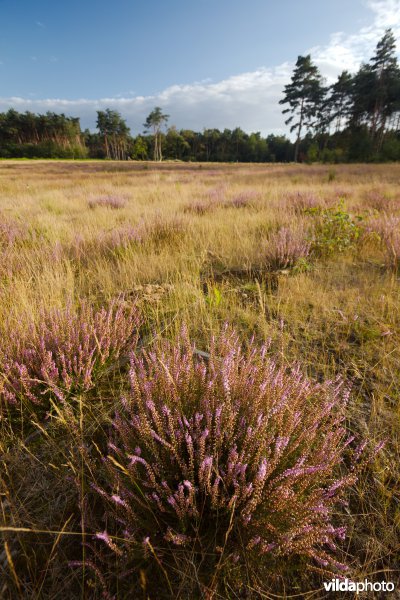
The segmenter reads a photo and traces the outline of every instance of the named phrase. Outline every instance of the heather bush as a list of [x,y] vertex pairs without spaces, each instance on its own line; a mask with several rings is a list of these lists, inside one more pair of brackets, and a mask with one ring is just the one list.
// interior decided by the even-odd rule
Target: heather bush
[[80,234],[76,235],[72,243],[67,247],[67,255],[74,260],[81,262],[87,262],[88,258],[92,256],[96,257],[100,253],[113,253],[117,254],[122,251],[133,245],[139,245],[151,242],[158,245],[177,240],[184,234],[185,228],[183,221],[176,217],[166,220],[157,215],[151,220],[146,222],[142,220],[135,225],[127,224],[116,227],[111,230],[99,232],[96,237],[89,239],[85,239]]
[[252,206],[259,196],[259,194],[254,190],[248,189],[250,190],[245,190],[235,195],[230,199],[225,201],[224,206],[227,207],[240,208],[244,208],[250,206]]
[[11,278],[17,267],[19,262],[19,257],[15,257],[13,252],[15,243],[24,239],[24,233],[18,224],[4,217],[4,215],[0,214],[0,278]]
[[380,190],[374,189],[366,192],[366,193],[363,199],[365,206],[372,209],[376,211],[386,211],[390,209],[392,204],[392,200],[384,193]]
[[331,197],[333,201],[338,200],[343,200],[347,199],[351,197],[352,193],[351,189],[344,187],[335,187],[332,193]]
[[193,213],[199,215],[203,215],[219,208],[244,208],[253,205],[255,201],[259,198],[259,193],[254,190],[244,190],[236,194],[229,198],[226,198],[226,188],[222,186],[221,187],[211,190],[206,198],[196,200],[184,206],[184,212],[189,213]]
[[0,214],[0,250],[5,250],[9,249],[17,242],[21,242],[26,241],[29,237],[29,232],[27,227],[25,227],[20,223],[16,221],[12,220],[8,218],[4,215]]
[[267,242],[266,248],[263,254],[263,260],[266,264],[269,270],[273,270],[284,269],[295,266],[300,260],[305,259],[309,256],[311,244],[306,239],[305,233],[301,228],[295,229],[290,229],[286,227],[282,228],[271,234]]
[[203,215],[211,211],[215,208],[214,204],[208,199],[199,199],[186,205],[185,205],[183,209],[185,213],[191,213],[199,215]]
[[229,202],[226,198],[226,186],[221,186],[210,190],[204,198],[197,199],[184,207],[184,212],[189,213],[193,213],[199,215],[203,215],[213,211],[224,206]]
[[148,235],[144,221],[139,221],[136,225],[126,224],[115,227],[113,229],[100,231],[94,236],[90,238],[85,238],[80,234],[76,234],[71,242],[66,247],[66,255],[71,259],[80,263],[87,263],[91,258],[94,259],[100,254],[117,253],[124,250],[133,245],[141,244],[146,240]]
[[208,194],[208,197],[211,202],[215,205],[221,205],[225,202],[226,198],[227,188],[226,186],[222,184],[217,187],[210,190]]
[[392,215],[383,214],[369,220],[365,225],[365,232],[370,233],[376,234],[382,239],[388,238],[392,237],[393,233],[400,228],[400,217]]
[[296,214],[300,214],[305,213],[311,211],[316,211],[322,208],[322,203],[321,199],[312,194],[308,192],[299,192],[287,194],[285,198],[288,204],[288,206],[292,208]]
[[133,244],[139,244],[143,242],[146,236],[145,228],[142,222],[140,222],[135,226],[127,224],[120,226],[106,232],[101,232],[96,240],[100,249],[104,251],[112,251],[126,248]]
[[113,209],[117,209],[125,207],[126,203],[125,198],[119,196],[111,195],[108,195],[90,199],[88,203],[89,208],[93,209],[97,207],[104,207]]
[[297,366],[290,369],[278,366],[268,355],[268,344],[260,348],[253,341],[243,350],[235,333],[226,329],[219,338],[212,340],[209,361],[196,355],[185,333],[174,347],[166,342],[157,350],[131,357],[130,390],[114,420],[103,470],[91,484],[92,490],[87,498],[85,520],[97,532],[90,544],[85,567],[91,567],[108,594],[133,591],[141,583],[147,593],[161,597],[164,586],[168,597],[195,597],[219,592],[225,597],[224,582],[237,592],[245,581],[251,586],[260,574],[272,574],[276,564],[310,566],[335,575],[347,569],[340,561],[338,549],[346,531],[337,520],[337,508],[356,479],[355,465],[363,447],[350,451],[351,438],[345,433],[344,418],[349,391],[341,380],[318,384],[304,376]]
[[30,326],[21,331],[17,328],[10,328],[9,339],[3,341],[0,351],[0,367],[1,371],[0,392],[0,399],[3,409],[21,402],[47,409],[49,393],[61,401],[71,394],[89,390],[104,367],[112,360],[116,360],[136,339],[139,320],[135,307],[124,307],[121,303],[113,302],[109,307],[96,310],[89,304],[83,304],[77,312],[70,306],[63,310],[55,309],[41,312],[38,322],[31,322]]

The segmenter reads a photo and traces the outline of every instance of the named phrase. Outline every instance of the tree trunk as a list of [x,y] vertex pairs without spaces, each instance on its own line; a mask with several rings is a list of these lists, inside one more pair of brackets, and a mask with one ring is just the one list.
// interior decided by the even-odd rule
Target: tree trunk
[[377,134],[377,142],[376,146],[377,152],[381,152],[380,151],[382,147],[385,135],[386,123],[386,117],[382,116],[381,124]]
[[105,136],[105,141],[106,153],[106,157],[109,158],[110,158],[109,149],[108,141],[107,136],[106,134]]
[[300,113],[300,119],[298,129],[296,142],[295,147],[294,162],[298,162],[298,157],[300,141],[301,138],[300,138],[303,120],[304,106],[304,100],[303,98],[301,102]]

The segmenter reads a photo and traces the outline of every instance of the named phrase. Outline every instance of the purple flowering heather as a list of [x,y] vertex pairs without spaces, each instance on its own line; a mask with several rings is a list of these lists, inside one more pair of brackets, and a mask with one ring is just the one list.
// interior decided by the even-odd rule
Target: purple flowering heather
[[[197,562],[196,577],[201,577],[202,560],[218,562],[222,547],[225,560],[245,565],[252,550],[257,554],[257,564],[263,565],[263,556],[286,557],[300,555],[336,574],[340,569],[335,553],[344,535],[344,528],[333,526],[333,515],[357,475],[344,422],[344,414],[349,392],[341,379],[318,384],[304,376],[298,367],[282,368],[269,358],[267,346],[260,348],[253,342],[243,351],[236,333],[226,329],[221,337],[212,340],[209,361],[196,357],[185,333],[174,347],[166,342],[156,350],[131,356],[130,391],[114,420],[108,455],[104,460],[103,485],[93,481],[93,492],[102,503],[101,518],[91,515],[92,525],[110,550],[110,538],[117,545],[120,558],[124,557],[127,572],[143,554],[142,540],[146,539],[163,559],[163,569],[171,568],[171,578],[176,573],[178,556],[181,570],[185,559]],[[102,554],[101,545],[95,550],[98,557]],[[173,549],[179,545],[179,556]]]
[[74,260],[86,262],[90,256],[98,256],[99,253],[118,252],[131,246],[152,243],[156,245],[177,240],[185,234],[185,222],[178,217],[174,216],[165,218],[157,213],[152,219],[147,221],[141,220],[135,225],[128,223],[118,226],[110,230],[102,231],[92,238],[88,239],[83,238],[81,234],[76,235],[73,241],[67,248],[67,255]]
[[226,198],[226,188],[222,186],[221,187],[211,190],[206,198],[196,200],[192,202],[184,207],[184,212],[195,213],[193,214],[202,215],[220,208],[244,208],[253,205],[260,196],[260,194],[254,190],[251,189],[242,191],[234,195],[230,198]]
[[215,205],[221,205],[225,202],[227,189],[225,185],[221,185],[211,190],[210,189],[208,196],[210,201]]
[[184,212],[195,213],[193,214],[202,215],[215,210],[219,208],[223,207],[226,202],[226,186],[222,185],[218,187],[210,190],[204,198],[199,199],[195,200],[184,207]]
[[15,251],[17,247],[23,247],[25,243],[37,236],[35,232],[29,229],[27,225],[18,221],[13,220],[6,215],[0,213],[0,277],[10,278],[15,273],[19,271],[24,261],[21,257],[21,253]]
[[113,209],[117,209],[125,207],[126,203],[125,198],[119,196],[111,195],[107,195],[96,198],[93,198],[88,201],[89,208],[93,209],[97,207],[104,207]]
[[71,392],[88,390],[93,386],[96,375],[111,359],[116,359],[136,339],[139,320],[135,307],[126,308],[114,301],[109,307],[96,310],[87,304],[82,306],[79,311],[74,311],[71,306],[63,310],[43,311],[37,323],[32,323],[26,332],[13,329],[12,338],[3,341],[3,346],[0,350],[0,363],[3,374],[0,390],[0,400],[12,405],[21,400],[35,405],[46,406],[45,393],[51,390],[60,400]]
[[127,224],[118,226],[110,230],[105,231],[101,231],[95,236],[89,239],[85,239],[81,234],[76,234],[72,242],[66,248],[66,255],[73,260],[84,263],[100,254],[119,251],[125,249],[134,244],[141,244],[145,238],[146,232],[142,221],[135,225]]
[[128,224],[115,228],[110,231],[100,233],[97,240],[100,248],[104,250],[114,251],[114,250],[126,248],[132,244],[138,244],[142,243],[145,237],[145,231],[141,221],[138,225],[134,226]]
[[199,215],[203,215],[211,211],[215,208],[213,202],[208,199],[199,199],[185,205],[183,209],[185,213],[193,213]]
[[4,249],[9,247],[13,245],[16,240],[22,237],[26,237],[26,233],[19,224],[6,218],[0,214],[0,249]]
[[293,230],[285,227],[283,227],[269,237],[264,254],[264,260],[270,270],[284,269],[292,267],[301,259],[307,258],[310,252],[311,244],[306,239],[305,232],[301,229],[297,229]]
[[244,190],[237,194],[236,194],[230,199],[225,201],[224,206],[227,207],[240,208],[244,208],[252,205],[259,197],[259,193],[254,190],[248,189],[249,190]]
[[390,209],[393,203],[393,202],[382,190],[376,189],[366,191],[364,198],[364,205],[376,211],[386,211]]
[[319,198],[308,192],[297,192],[295,193],[288,193],[285,198],[287,202],[288,207],[292,208],[296,214],[301,214],[308,211],[319,210],[325,203]]

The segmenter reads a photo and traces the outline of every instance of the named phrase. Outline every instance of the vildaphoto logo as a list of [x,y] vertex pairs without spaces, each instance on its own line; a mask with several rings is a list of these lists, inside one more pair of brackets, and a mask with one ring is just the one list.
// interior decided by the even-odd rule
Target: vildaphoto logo
[[394,591],[395,586],[393,582],[388,582],[384,581],[378,582],[371,582],[366,579],[363,581],[355,582],[349,579],[340,579],[336,578],[328,582],[323,583],[325,590],[329,592],[345,592],[349,591],[357,594],[370,591],[373,592],[390,592]]

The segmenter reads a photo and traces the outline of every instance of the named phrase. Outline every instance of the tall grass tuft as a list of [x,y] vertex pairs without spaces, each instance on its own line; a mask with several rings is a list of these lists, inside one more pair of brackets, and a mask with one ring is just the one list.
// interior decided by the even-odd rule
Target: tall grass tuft
[[[234,331],[226,330],[218,339],[212,339],[209,362],[195,355],[185,332],[175,346],[165,342],[158,350],[131,357],[130,390],[114,420],[102,474],[92,481],[93,499],[87,498],[90,515],[86,517],[98,531],[91,544],[91,564],[109,593],[113,593],[127,582],[128,587],[144,573],[159,570],[177,597],[194,597],[198,591],[225,594],[221,587],[235,572],[236,585],[245,577],[250,585],[261,572],[270,573],[278,562],[300,557],[303,566],[313,564],[324,571],[336,574],[347,569],[337,558],[338,547],[345,536],[345,530],[337,521],[337,508],[356,479],[356,464],[361,448],[351,452],[349,448],[353,439],[346,434],[344,418],[349,392],[341,379],[318,384],[303,375],[299,367],[281,368],[268,355],[268,344],[260,348],[253,341],[243,350]],[[155,590],[160,596],[160,581]]]
[[367,233],[373,233],[378,235],[384,246],[386,261],[386,265],[390,268],[397,270],[400,265],[400,217],[392,215],[382,215],[370,221],[366,228]]
[[163,217],[160,213],[156,213],[151,220],[145,224],[144,228],[145,232],[145,239],[156,244],[164,244],[170,242],[175,242],[183,237],[186,231],[187,224],[183,218],[179,215],[173,215],[168,218]]

